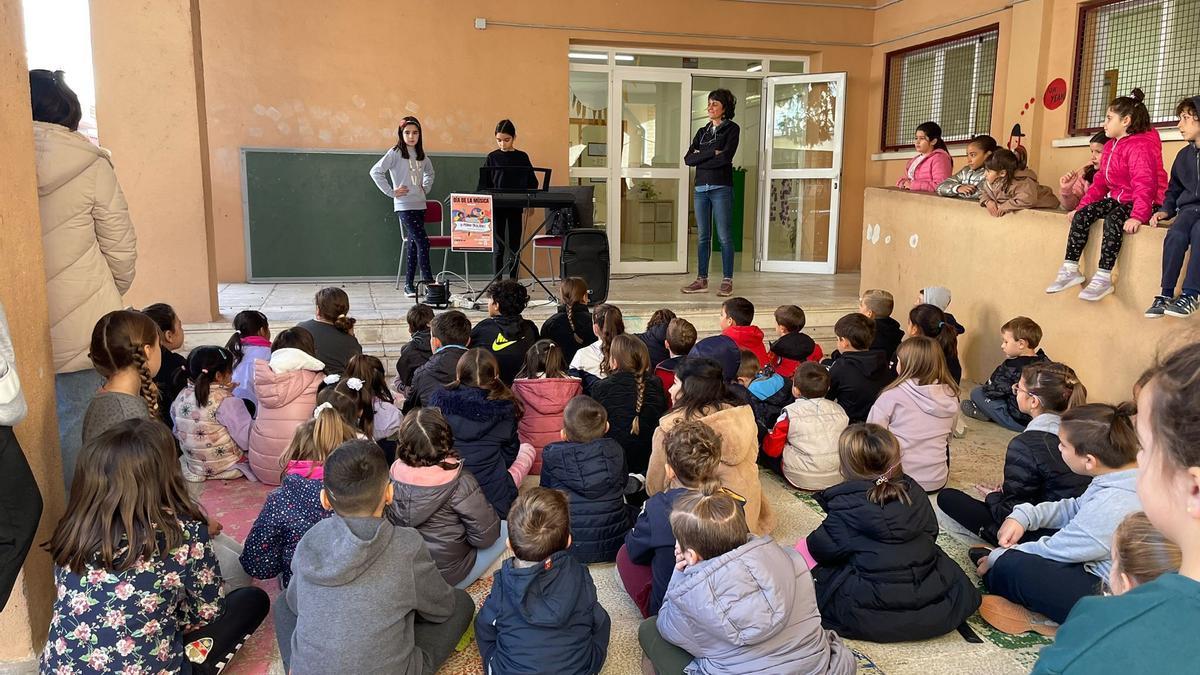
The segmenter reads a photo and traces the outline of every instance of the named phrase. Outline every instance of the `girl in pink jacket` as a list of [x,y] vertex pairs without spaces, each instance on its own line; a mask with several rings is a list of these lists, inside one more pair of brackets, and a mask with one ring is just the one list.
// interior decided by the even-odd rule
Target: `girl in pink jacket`
[[251,468],[260,481],[272,485],[279,485],[284,469],[282,458],[292,439],[296,428],[311,418],[316,407],[317,390],[324,376],[324,364],[314,356],[315,346],[312,336],[306,329],[295,327],[281,332],[273,341],[270,362],[258,360],[254,363],[254,390],[259,402],[256,418],[250,431],[248,456]]
[[521,442],[533,445],[536,454],[530,474],[540,475],[543,448],[550,443],[559,441],[563,423],[563,413],[568,402],[576,396],[582,395],[581,380],[566,375],[563,351],[553,340],[543,339],[535,343],[527,352],[525,364],[513,384],[513,393],[524,406],[525,413],[518,423],[518,435]]
[[908,162],[905,175],[896,183],[896,187],[906,190],[935,193],[939,185],[952,173],[953,162],[942,137],[942,130],[937,123],[930,121],[918,126],[915,133],[914,146],[919,154]]
[[1103,131],[1097,133],[1090,139],[1089,146],[1091,154],[1089,163],[1077,170],[1069,172],[1060,178],[1060,186],[1059,197],[1062,208],[1069,211],[1075,210],[1093,182],[1096,173],[1099,169],[1101,157],[1108,138]]
[[1125,233],[1134,234],[1149,221],[1158,206],[1163,203],[1168,177],[1163,164],[1161,139],[1153,127],[1140,89],[1134,89],[1131,95],[1113,99],[1107,111],[1103,130],[1109,139],[1104,148],[1099,168],[1090,187],[1070,216],[1071,222],[1064,262],[1052,284],[1046,288],[1046,293],[1055,293],[1083,284],[1084,278],[1078,268],[1093,222],[1103,219],[1103,236],[1098,271],[1079,295],[1082,300],[1097,301],[1114,292],[1112,273]]

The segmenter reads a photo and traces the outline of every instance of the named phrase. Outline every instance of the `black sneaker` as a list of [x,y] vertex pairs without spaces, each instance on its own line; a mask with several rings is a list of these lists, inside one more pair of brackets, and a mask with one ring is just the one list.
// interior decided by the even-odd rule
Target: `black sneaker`
[[978,567],[980,561],[990,555],[992,549],[984,546],[974,546],[969,548],[967,554],[972,563]]
[[1169,304],[1165,309],[1165,314],[1172,317],[1181,318],[1185,318],[1189,316],[1200,308],[1200,296],[1184,294]]
[[417,292],[415,288],[411,286],[405,285],[403,291],[405,297],[410,298],[417,298]]
[[963,414],[973,419],[986,422],[990,422],[991,418],[986,415],[972,400],[963,400],[960,405],[960,409]]
[[1165,309],[1173,302],[1170,297],[1160,295],[1155,297],[1150,307],[1144,312],[1144,316],[1151,319],[1162,318],[1165,314]]

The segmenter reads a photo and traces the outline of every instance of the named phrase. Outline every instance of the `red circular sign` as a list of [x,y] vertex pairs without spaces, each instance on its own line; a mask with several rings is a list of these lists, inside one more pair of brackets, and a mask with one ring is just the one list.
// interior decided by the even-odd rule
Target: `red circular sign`
[[1057,78],[1050,83],[1047,87],[1044,94],[1043,101],[1044,105],[1047,110],[1056,110],[1065,102],[1067,93],[1067,84],[1063,78]]

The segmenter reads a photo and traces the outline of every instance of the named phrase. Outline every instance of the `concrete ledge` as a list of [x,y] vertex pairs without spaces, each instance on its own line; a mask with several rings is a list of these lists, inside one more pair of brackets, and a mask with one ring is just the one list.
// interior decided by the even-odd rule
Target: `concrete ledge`
[[[999,326],[1016,315],[1030,316],[1042,326],[1045,335],[1042,346],[1050,357],[1074,367],[1094,401],[1114,401],[1130,399],[1132,384],[1160,351],[1198,336],[1194,322],[1168,318],[1154,320],[1144,319],[1143,312],[1159,289],[1162,247],[1166,229],[1144,230],[1125,239],[1116,270],[1117,292],[1096,304],[1077,299],[1078,290],[1049,295],[1044,292],[1062,261],[1068,228],[1065,211],[1023,211],[997,220],[975,203],[886,188],[868,188],[865,192],[861,287],[889,289],[896,297],[896,318],[903,326],[920,288],[937,285],[949,287],[954,297],[949,309],[968,330],[959,343],[966,379],[984,381],[1003,358],[999,348]],[[1085,277],[1095,271],[1101,239],[1100,224],[1095,224],[1082,260]]]

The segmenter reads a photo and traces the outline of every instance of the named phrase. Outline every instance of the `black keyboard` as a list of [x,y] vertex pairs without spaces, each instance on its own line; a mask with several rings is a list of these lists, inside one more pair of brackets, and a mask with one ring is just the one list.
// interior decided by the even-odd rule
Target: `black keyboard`
[[490,194],[493,198],[493,204],[495,208],[566,208],[575,205],[575,197],[574,193],[549,191],[523,192],[483,191],[486,194]]

